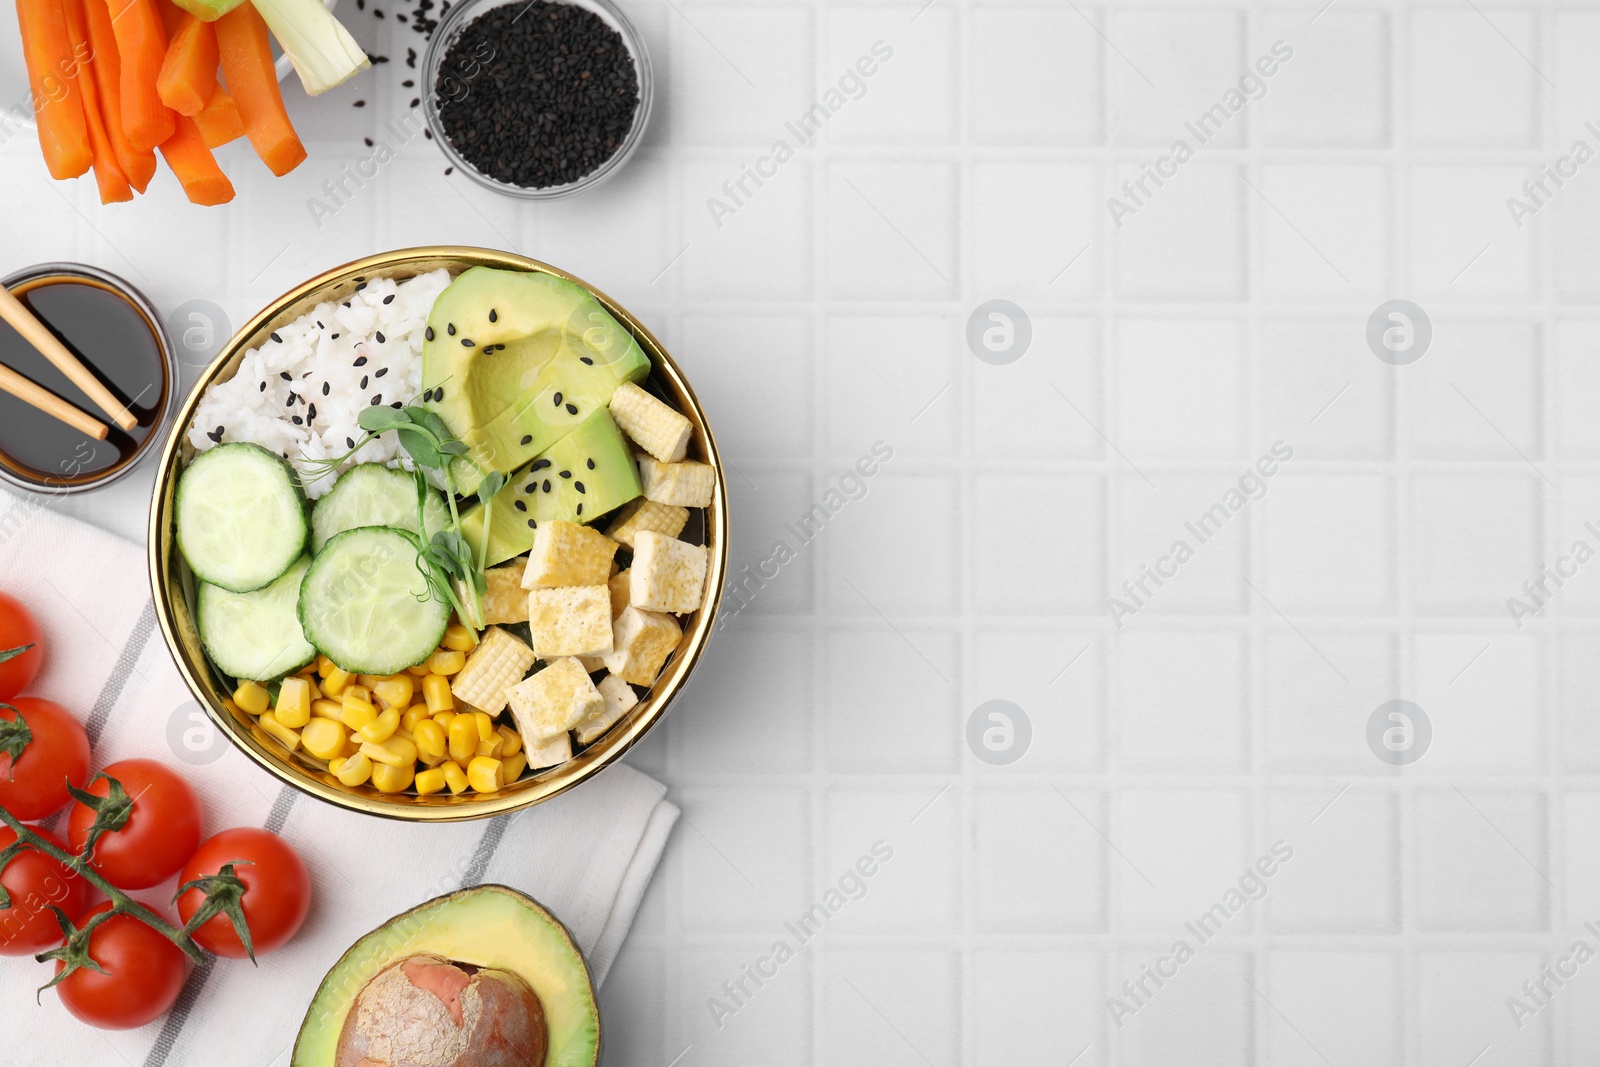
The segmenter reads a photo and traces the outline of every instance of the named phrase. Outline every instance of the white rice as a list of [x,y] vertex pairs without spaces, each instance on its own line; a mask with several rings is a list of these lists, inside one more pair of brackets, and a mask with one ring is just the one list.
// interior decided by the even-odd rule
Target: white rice
[[[309,498],[318,498],[330,488],[339,471],[314,474],[312,467],[346,454],[364,434],[357,421],[363,408],[417,400],[421,391],[421,355],[426,321],[436,299],[452,279],[442,268],[397,284],[389,278],[373,278],[345,304],[326,302],[274,332],[276,339],[246,352],[233,379],[209,387],[196,410],[188,441],[201,452],[221,442],[252,442],[288,459],[297,468]],[[410,467],[393,434],[388,433],[363,445],[338,471],[365,461]]]

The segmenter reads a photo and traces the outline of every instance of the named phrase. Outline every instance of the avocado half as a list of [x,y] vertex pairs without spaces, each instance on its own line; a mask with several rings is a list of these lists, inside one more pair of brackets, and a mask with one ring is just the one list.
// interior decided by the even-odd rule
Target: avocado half
[[600,1022],[595,992],[587,964],[567,929],[533,898],[503,885],[485,884],[438,897],[393,918],[355,942],[325,976],[307,1010],[294,1045],[290,1067],[333,1067],[342,1030],[351,1006],[370,980],[395,961],[417,954],[430,954],[482,968],[493,968],[517,974],[538,995],[548,1027],[548,1051],[544,1067],[595,1067],[600,1060]]

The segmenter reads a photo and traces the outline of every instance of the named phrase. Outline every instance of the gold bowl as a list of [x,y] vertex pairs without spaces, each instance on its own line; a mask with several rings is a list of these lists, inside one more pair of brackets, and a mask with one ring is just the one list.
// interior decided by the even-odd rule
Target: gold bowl
[[[698,662],[711,635],[720,604],[726,567],[729,524],[723,464],[703,409],[681,371],[650,331],[607,295],[555,267],[511,253],[472,247],[434,246],[399,250],[364,258],[316,276],[270,303],[231,338],[204,372],[175,417],[160,458],[149,519],[148,552],[155,611],[165,641],[186,684],[216,724],[239,749],[281,781],[326,802],[369,814],[414,821],[439,822],[485,818],[525,808],[571,789],[623,756],[665,713]],[[244,712],[230,712],[225,685],[205,657],[193,618],[194,579],[176,548],[173,501],[179,473],[195,452],[185,437],[205,388],[233,376],[247,350],[257,347],[274,330],[294,320],[323,301],[344,299],[362,279],[380,275],[403,279],[443,267],[455,273],[476,266],[552,274],[584,286],[635,338],[653,362],[649,384],[690,420],[696,432],[689,456],[712,465],[717,475],[713,502],[704,511],[704,542],[710,551],[703,607],[684,619],[684,639],[644,699],[604,735],[564,764],[528,776],[491,794],[384,794],[371,786],[345,787],[321,762],[303,753],[291,753]]]

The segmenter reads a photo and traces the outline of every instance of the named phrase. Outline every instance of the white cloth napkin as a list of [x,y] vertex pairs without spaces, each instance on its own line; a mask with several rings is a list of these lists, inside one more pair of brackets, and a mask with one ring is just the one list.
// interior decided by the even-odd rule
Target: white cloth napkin
[[[679,813],[659,783],[625,766],[614,766],[582,787],[534,808],[498,819],[434,827],[375,818],[334,808],[280,784],[244,757],[208,722],[177,673],[154,620],[142,547],[51,512],[48,497],[21,497],[0,491],[0,588],[24,601],[40,619],[48,649],[44,669],[29,693],[57,701],[81,716],[91,737],[95,769],[119,758],[152,756],[180,770],[202,796],[208,834],[231,826],[265,826],[282,834],[304,856],[313,877],[311,916],[295,939],[254,966],[247,961],[217,960],[194,971],[175,1009],[164,1019],[130,1032],[97,1031],[74,1020],[50,993],[35,1007],[33,990],[50,978],[49,968],[28,958],[0,958],[0,1064],[97,1064],[123,1062],[139,1067],[285,1064],[302,1015],[321,977],[354,940],[401,911],[466,885],[497,881],[531,894],[566,924],[584,951],[598,985],[617,954]],[[173,882],[138,896],[170,913]]]

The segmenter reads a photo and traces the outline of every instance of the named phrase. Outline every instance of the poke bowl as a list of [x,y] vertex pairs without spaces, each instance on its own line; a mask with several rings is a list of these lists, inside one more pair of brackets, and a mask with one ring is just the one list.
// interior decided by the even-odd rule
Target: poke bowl
[[703,410],[681,370],[645,326],[603,293],[556,268],[512,253],[466,247],[424,247],[384,253],[338,267],[304,283],[262,309],[219,351],[176,416],[158,466],[147,537],[156,619],[183,680],[226,738],[276,778],[326,802],[363,813],[417,821],[449,821],[501,815],[559,795],[614,763],[663,716],[697,664],[715,625],[727,564],[728,514],[722,462]]

